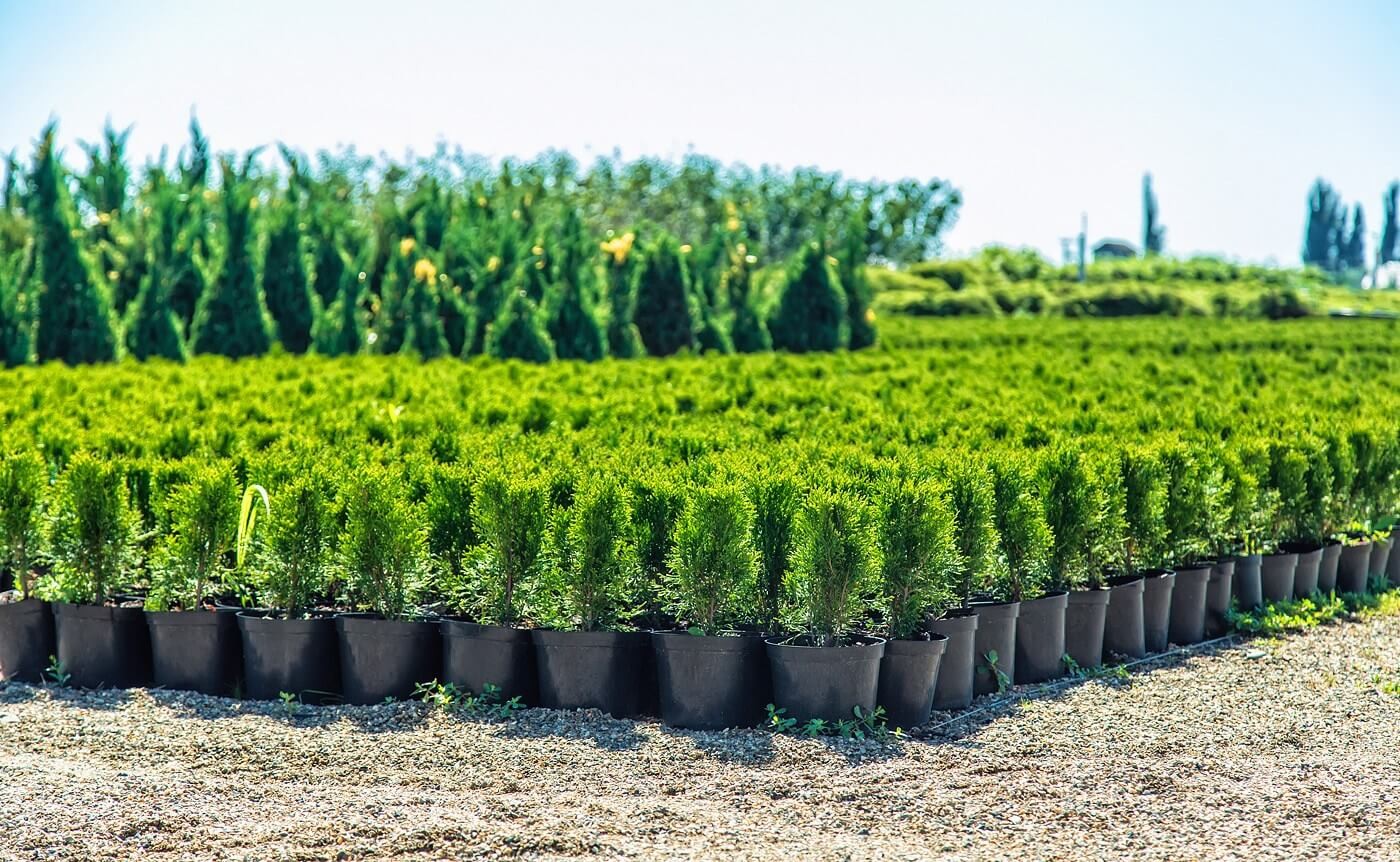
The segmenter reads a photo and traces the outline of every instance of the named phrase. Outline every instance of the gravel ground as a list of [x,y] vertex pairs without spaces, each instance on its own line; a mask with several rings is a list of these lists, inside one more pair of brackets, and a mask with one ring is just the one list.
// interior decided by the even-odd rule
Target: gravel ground
[[686,733],[584,713],[527,710],[500,724],[456,717],[411,704],[356,708],[304,708],[289,716],[280,704],[255,704],[158,691],[83,693],[9,685],[0,692],[0,859],[406,859],[472,858],[801,859],[1397,859],[1400,850],[1400,616],[1336,625],[1284,640],[1221,643],[1143,666],[1127,681],[1103,679],[1046,689],[1019,689],[919,738],[888,745],[774,737],[762,732]]

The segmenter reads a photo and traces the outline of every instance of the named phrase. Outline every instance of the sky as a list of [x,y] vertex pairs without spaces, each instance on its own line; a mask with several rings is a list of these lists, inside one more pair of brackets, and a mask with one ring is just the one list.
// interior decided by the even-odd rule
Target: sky
[[1400,175],[1400,4],[1391,0],[1175,0],[1169,3],[897,0],[641,2],[366,2],[299,0],[183,3],[0,0],[0,151],[30,152],[42,124],[56,116],[70,163],[83,161],[75,142],[99,138],[104,121],[134,126],[130,151],[142,160],[185,143],[192,109],[217,149],[243,149],[280,140],[306,152],[351,143],[363,153],[429,153],[439,141],[493,157],[534,155],[547,148],[566,149],[586,160],[599,153],[678,157],[691,150],[727,161],[814,166],[860,178],[943,177],[962,191],[966,203],[946,245],[955,254],[991,243],[1035,247],[1055,261],[1087,213],[1090,240],[1117,236],[1141,243],[1141,175],[1153,174],[1169,254],[1211,253],[1245,261],[1297,264],[1310,184],[1323,176],[1350,202],[1364,205],[1371,234],[1380,230],[1382,190]]

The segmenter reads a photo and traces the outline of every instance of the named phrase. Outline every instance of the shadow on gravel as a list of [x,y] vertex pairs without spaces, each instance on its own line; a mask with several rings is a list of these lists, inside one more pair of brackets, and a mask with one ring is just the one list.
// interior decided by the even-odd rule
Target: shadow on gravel
[[616,719],[595,710],[559,710],[532,709],[500,724],[495,734],[503,738],[524,739],[558,738],[588,741],[606,750],[632,750],[640,748],[647,738],[639,731],[640,725],[632,720]]
[[0,703],[22,703],[45,699],[64,707],[103,710],[117,710],[130,701],[132,696],[130,689],[80,689],[47,685],[33,685],[12,681],[0,682]]

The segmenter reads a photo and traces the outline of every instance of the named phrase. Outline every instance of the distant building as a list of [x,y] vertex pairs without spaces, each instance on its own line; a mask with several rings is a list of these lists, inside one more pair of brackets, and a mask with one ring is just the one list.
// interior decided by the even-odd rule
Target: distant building
[[1104,239],[1095,244],[1092,249],[1094,261],[1129,258],[1136,258],[1139,253],[1137,248],[1132,243],[1118,239]]

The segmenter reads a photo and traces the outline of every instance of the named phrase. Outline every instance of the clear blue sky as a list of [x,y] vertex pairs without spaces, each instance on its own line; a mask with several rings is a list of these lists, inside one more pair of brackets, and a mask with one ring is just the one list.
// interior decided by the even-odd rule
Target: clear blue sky
[[1171,2],[736,2],[352,2],[40,2],[0,0],[0,149],[29,151],[39,127],[54,114],[66,141],[95,139],[105,118],[134,126],[133,151],[142,157],[183,144],[192,106],[217,147],[241,149],[279,139],[303,150],[353,143],[363,152],[428,152],[439,139],[493,156],[528,155],[555,146],[585,157],[619,147],[624,155],[680,155],[689,148],[727,160],[814,165],[859,177],[942,176],[963,190],[967,204],[948,244],[956,252],[992,242],[1034,246],[1054,257],[1087,210],[1091,237],[1121,236],[1140,242],[1140,174],[1154,173],[1171,253],[1216,252],[1240,259],[1297,262],[1309,183],[1320,174],[1366,208],[1371,232],[1379,228],[1381,190],[1400,173],[1400,1],[1178,0]]

